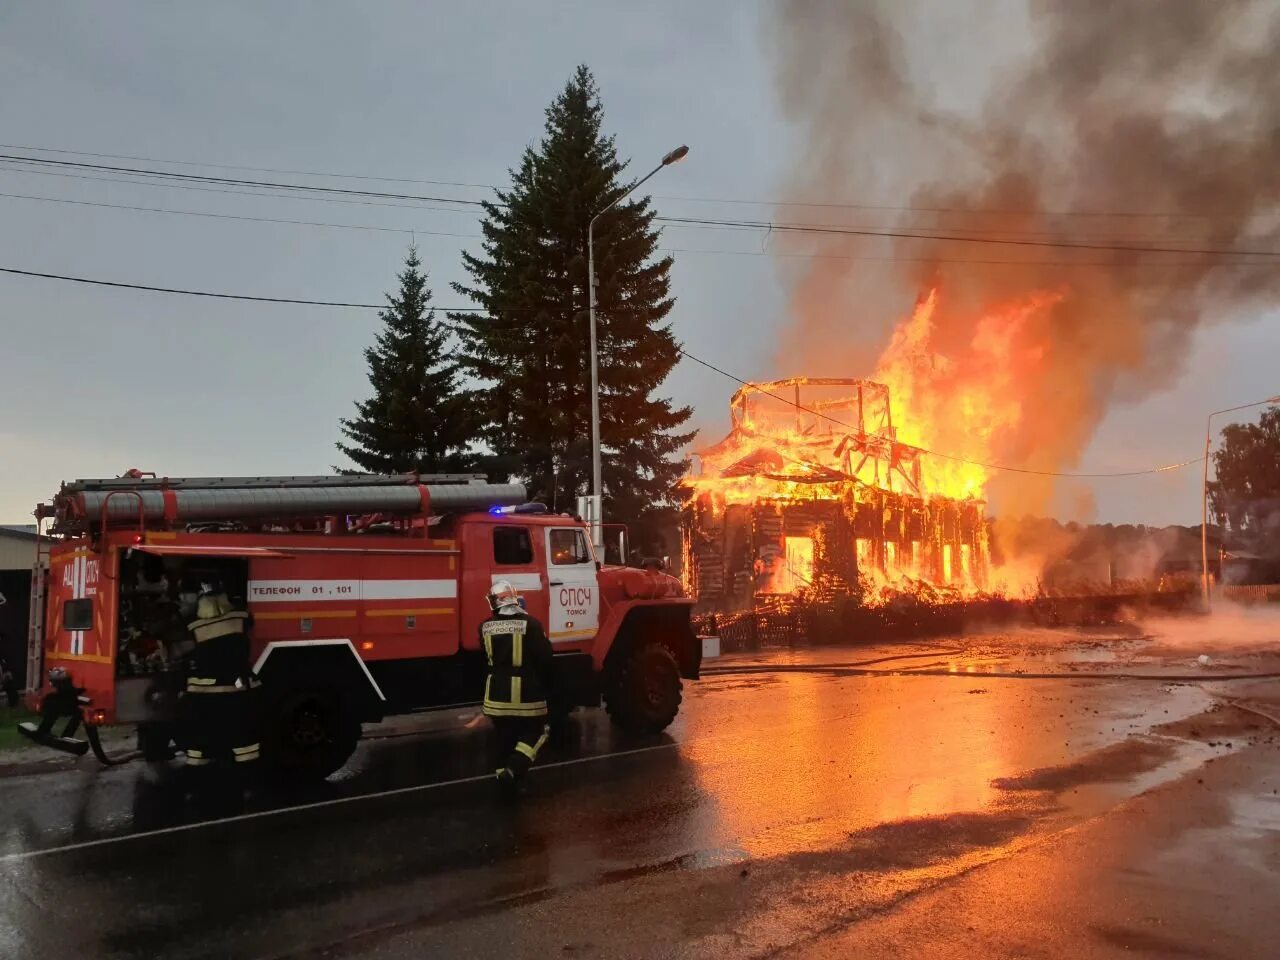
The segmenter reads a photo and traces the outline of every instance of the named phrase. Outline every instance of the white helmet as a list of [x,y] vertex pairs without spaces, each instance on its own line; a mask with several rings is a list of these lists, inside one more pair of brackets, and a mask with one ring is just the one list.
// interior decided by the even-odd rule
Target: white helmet
[[520,609],[520,594],[511,582],[499,579],[493,582],[487,598],[492,609],[496,612],[511,613]]

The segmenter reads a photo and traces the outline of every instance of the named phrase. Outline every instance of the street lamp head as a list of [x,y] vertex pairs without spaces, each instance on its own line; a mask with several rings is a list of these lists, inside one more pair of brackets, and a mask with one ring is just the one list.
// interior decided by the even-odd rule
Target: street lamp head
[[681,145],[668,153],[663,157],[661,162],[663,166],[671,165],[683,159],[689,152],[689,147],[686,145]]

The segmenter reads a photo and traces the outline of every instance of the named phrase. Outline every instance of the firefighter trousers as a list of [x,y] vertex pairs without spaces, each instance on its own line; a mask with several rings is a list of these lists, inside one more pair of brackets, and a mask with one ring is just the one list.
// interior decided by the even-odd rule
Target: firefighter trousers
[[507,769],[518,782],[526,774],[549,737],[549,727],[545,716],[535,717],[491,717],[497,736],[502,766],[497,769],[499,774]]
[[257,681],[251,677],[247,661],[247,640],[241,635],[227,635],[199,643],[191,659],[191,671],[179,704],[180,726],[187,767],[202,767],[220,761],[240,765],[254,761],[259,757],[258,716],[259,691]]

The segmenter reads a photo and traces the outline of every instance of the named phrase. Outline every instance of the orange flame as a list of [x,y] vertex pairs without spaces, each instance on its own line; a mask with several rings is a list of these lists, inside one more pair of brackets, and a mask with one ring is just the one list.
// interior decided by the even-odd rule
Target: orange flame
[[1040,294],[983,312],[974,325],[970,343],[954,345],[958,356],[949,359],[938,343],[935,316],[940,297],[936,287],[918,302],[910,318],[897,327],[878,362],[873,378],[887,385],[895,403],[895,424],[898,440],[933,451],[928,460],[927,483],[930,493],[959,499],[984,497],[991,470],[983,465],[999,460],[999,441],[1017,428],[1023,417],[1024,384],[1038,377],[1044,366],[1046,347],[1032,338],[1030,326],[1063,297],[1061,293]]
[[[1062,294],[1044,293],[986,311],[972,324],[952,325],[972,332],[967,342],[943,343],[947,330],[937,323],[940,297],[936,287],[920,298],[911,315],[896,327],[869,380],[798,378],[742,387],[732,399],[733,428],[724,441],[700,452],[701,470],[685,481],[692,497],[703,499],[715,515],[734,504],[793,504],[808,501],[837,501],[852,511],[875,490],[904,496],[913,502],[985,501],[992,463],[1000,461],[1000,447],[1021,425],[1027,384],[1035,382],[1045,368],[1046,350],[1037,339],[1038,325]],[[855,545],[858,575],[880,600],[924,582],[972,594],[981,587],[1026,588],[1026,575],[988,577],[985,532],[970,542],[890,540],[875,549],[870,540],[858,539]],[[757,593],[803,592],[816,575],[812,540],[787,535],[756,561]]]

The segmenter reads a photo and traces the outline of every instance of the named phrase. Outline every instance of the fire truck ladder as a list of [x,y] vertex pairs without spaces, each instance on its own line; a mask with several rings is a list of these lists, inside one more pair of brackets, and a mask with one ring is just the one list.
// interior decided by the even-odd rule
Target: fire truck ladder
[[32,577],[30,587],[27,648],[26,687],[27,692],[34,692],[41,687],[43,674],[44,625],[51,540],[41,535],[40,521],[37,521],[36,551],[32,569]]

